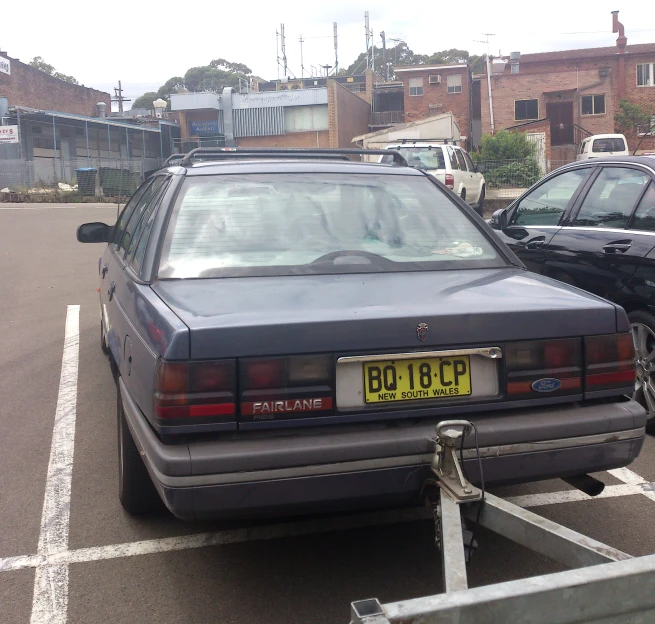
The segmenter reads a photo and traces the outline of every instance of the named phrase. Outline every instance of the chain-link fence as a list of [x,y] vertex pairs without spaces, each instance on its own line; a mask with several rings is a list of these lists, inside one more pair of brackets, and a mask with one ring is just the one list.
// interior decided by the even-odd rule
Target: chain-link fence
[[479,161],[477,165],[483,165],[484,175],[488,198],[511,199],[520,195],[546,174],[571,161],[559,161],[551,160],[540,163],[533,158],[518,160],[491,160]]
[[33,195],[76,195],[88,197],[123,197],[130,196],[147,176],[161,166],[161,158],[120,159],[81,158],[66,160],[36,157],[32,160],[0,160],[0,192]]

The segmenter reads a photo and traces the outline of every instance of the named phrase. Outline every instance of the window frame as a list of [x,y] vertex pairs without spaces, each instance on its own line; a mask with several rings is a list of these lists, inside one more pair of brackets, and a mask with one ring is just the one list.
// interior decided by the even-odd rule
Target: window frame
[[[121,212],[113,228],[111,241],[109,243],[111,249],[115,252],[119,249],[123,234],[131,218],[135,208],[148,187],[152,184],[153,180],[152,179],[148,179],[141,184],[127,202],[124,208]],[[125,217],[122,230],[118,229],[117,228],[123,218]]]
[[468,168],[467,164],[466,159],[465,159],[461,149],[458,149],[454,148],[454,150],[460,166],[460,170],[466,172]]
[[[581,115],[586,117],[591,116],[605,115],[607,111],[606,100],[606,94],[591,94],[581,96],[580,107]],[[585,113],[583,103],[586,98],[591,98],[591,107],[592,113]],[[603,104],[603,112],[596,112],[596,98],[602,98]]]
[[[419,97],[424,95],[424,81],[423,77],[410,77],[408,80],[408,92],[409,96],[414,97]],[[416,85],[412,86],[412,81],[420,81],[420,86]],[[420,88],[420,93],[416,92],[412,93],[412,89],[419,90]]]
[[[651,87],[655,86],[655,65],[654,61],[649,63],[636,63],[636,87]],[[639,68],[641,67],[648,67],[649,77],[648,75],[649,82],[645,84],[639,84]],[[643,69],[642,71],[642,79],[643,77]]]
[[[458,74],[448,74],[446,79],[447,87],[447,94],[455,94],[462,93],[462,73]],[[451,78],[459,78],[459,85],[452,85],[448,84]]]
[[465,160],[470,172],[474,173],[477,172],[476,166],[471,157],[465,150],[460,150]]
[[[593,176],[585,181],[584,191],[579,196],[571,213],[569,223],[563,223],[570,227],[583,228],[593,230],[600,228],[610,229],[620,231],[625,231],[629,229],[633,221],[636,210],[645,192],[653,181],[652,177],[645,168],[616,164],[596,166]],[[625,169],[638,172],[650,178],[650,182],[646,184],[632,206],[625,225],[622,227],[614,227],[601,224],[599,225],[588,225],[577,223],[578,218],[585,202],[594,185],[606,169]]]
[[[533,121],[539,119],[539,98],[524,98],[520,99],[514,100],[514,121]],[[527,106],[527,102],[537,102],[536,117],[525,116],[527,117],[517,117],[517,104],[521,102],[526,102],[526,116],[528,113]]]
[[634,226],[634,222],[637,216],[637,213],[640,207],[642,202],[648,193],[652,189],[655,193],[655,179],[651,178],[650,182],[646,184],[644,189],[637,201],[629,221],[626,227],[626,230],[631,230],[637,232],[644,232],[655,233],[655,229],[651,230],[641,229]]
[[449,161],[450,165],[452,171],[459,171],[461,170],[457,156],[455,153],[455,149],[449,145],[444,146],[444,147],[448,156]]

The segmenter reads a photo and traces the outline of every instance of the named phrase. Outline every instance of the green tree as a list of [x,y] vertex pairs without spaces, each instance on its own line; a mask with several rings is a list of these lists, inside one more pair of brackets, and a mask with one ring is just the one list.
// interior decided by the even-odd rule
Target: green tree
[[[628,138],[636,138],[638,134],[652,130],[651,124],[654,113],[653,107],[649,107],[642,105],[632,103],[627,99],[621,99],[619,102],[619,109],[616,113],[614,118],[618,129]],[[635,150],[639,148],[639,144]]]
[[79,82],[72,76],[61,73],[56,71],[54,66],[49,64],[40,56],[36,56],[30,61],[29,65],[41,71],[58,79],[77,85]]
[[148,92],[143,95],[135,99],[132,104],[132,109],[153,109],[153,103],[160,95],[156,92]]

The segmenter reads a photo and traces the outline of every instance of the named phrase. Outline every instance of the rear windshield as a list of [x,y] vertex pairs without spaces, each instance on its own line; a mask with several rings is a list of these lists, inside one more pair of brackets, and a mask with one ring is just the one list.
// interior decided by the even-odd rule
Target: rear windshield
[[400,147],[396,148],[407,161],[410,167],[430,171],[440,169],[445,169],[445,163],[442,147],[435,147],[431,148],[425,147]]
[[592,150],[595,153],[625,151],[625,141],[621,138],[605,138],[601,139],[594,139]]
[[486,235],[468,215],[428,179],[421,176],[302,173],[289,174],[254,174],[187,177],[177,198],[163,247],[159,273],[159,278],[188,278],[222,276],[375,272],[506,266],[507,261],[499,255]]

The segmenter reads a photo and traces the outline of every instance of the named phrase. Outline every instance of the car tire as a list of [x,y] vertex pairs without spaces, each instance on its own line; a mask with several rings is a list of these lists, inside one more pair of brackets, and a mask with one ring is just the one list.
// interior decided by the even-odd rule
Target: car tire
[[106,341],[105,337],[104,324],[102,320],[101,319],[100,326],[100,337],[101,349],[104,354],[107,355],[109,354],[109,348]]
[[164,509],[163,503],[152,481],[137,447],[133,439],[127,423],[122,404],[120,390],[117,390],[117,414],[118,448],[119,498],[122,506],[129,514],[136,515],[155,513]]
[[466,189],[462,189],[461,193],[460,194],[461,199],[465,202],[466,202]]
[[647,362],[651,355],[655,361],[655,316],[643,310],[637,310],[628,315],[631,326],[636,357],[637,371],[637,377],[635,383],[635,391],[632,398],[640,403],[648,411],[648,417],[646,429],[649,433],[655,433],[655,362]]
[[477,205],[478,211],[478,213],[482,216],[483,216],[484,208],[484,204],[486,192],[484,184],[481,190],[479,200]]

